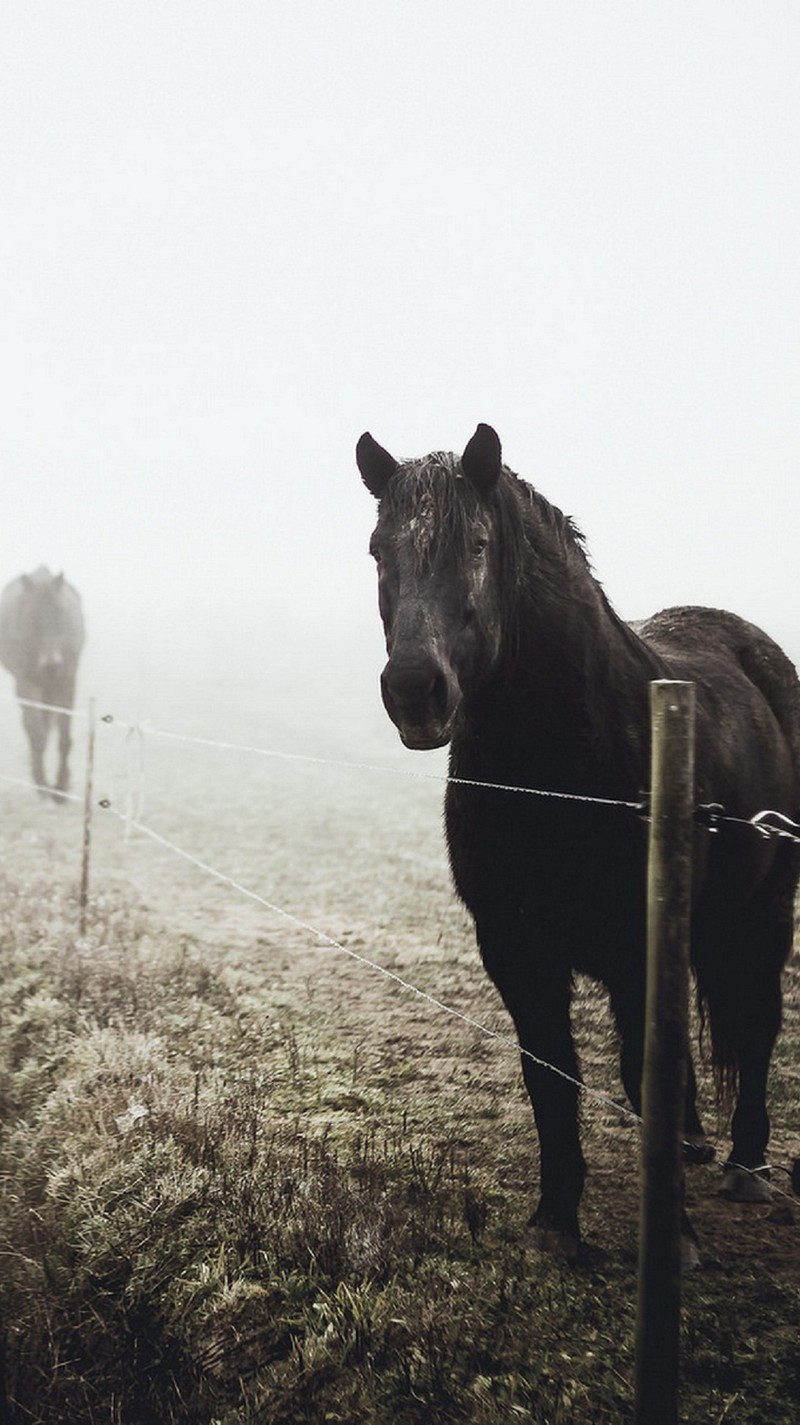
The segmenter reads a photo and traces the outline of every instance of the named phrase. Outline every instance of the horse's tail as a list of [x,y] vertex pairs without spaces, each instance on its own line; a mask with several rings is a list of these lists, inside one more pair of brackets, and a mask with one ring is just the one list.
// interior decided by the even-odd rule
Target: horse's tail
[[770,872],[750,903],[700,950],[694,961],[701,1048],[710,1061],[719,1105],[729,1108],[738,1088],[741,1047],[756,1048],[760,1044],[769,1058],[782,1018],[782,971],[792,951],[800,846],[783,840]]
[[[728,1107],[736,1092],[739,1078],[739,1046],[748,1034],[763,1035],[765,1042],[779,1029],[781,1014],[780,973],[791,951],[800,847],[783,840],[771,871],[742,915],[712,930],[709,944],[698,944],[694,958],[701,1048],[710,1061],[719,1102]],[[731,648],[747,678],[765,699],[778,725],[788,751],[791,768],[785,789],[785,807],[795,806],[794,820],[800,825],[800,683],[796,669],[782,649],[761,630],[731,615],[717,615],[729,629]]]
[[709,1061],[713,1079],[717,1103],[720,1109],[729,1113],[735,1100],[738,1088],[739,1076],[738,1054],[735,1047],[730,1024],[721,1008],[720,998],[715,994],[712,986],[702,984],[698,977],[697,986],[697,1005],[700,1047],[703,1058]]

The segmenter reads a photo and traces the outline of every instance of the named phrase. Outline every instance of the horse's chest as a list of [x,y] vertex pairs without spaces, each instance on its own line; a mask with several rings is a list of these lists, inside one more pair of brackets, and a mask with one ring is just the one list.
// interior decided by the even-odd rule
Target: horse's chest
[[575,967],[604,979],[606,957],[615,955],[620,944],[642,943],[645,929],[646,829],[635,815],[579,803],[529,797],[522,793],[475,792],[472,799],[461,794],[448,797],[446,823],[451,864],[457,891],[478,922],[524,922],[532,933],[560,946]]

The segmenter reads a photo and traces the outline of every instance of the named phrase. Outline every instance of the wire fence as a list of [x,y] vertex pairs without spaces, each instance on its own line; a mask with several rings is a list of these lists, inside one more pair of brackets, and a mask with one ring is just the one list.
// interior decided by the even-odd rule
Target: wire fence
[[[141,820],[144,797],[146,746],[149,739],[282,762],[447,785],[451,784],[494,792],[600,806],[646,818],[649,810],[647,794],[635,801],[470,779],[346,759],[316,756],[179,732],[158,726],[149,719],[125,719],[106,712],[97,721],[98,727],[125,733],[124,769],[117,775],[122,784],[121,808],[111,796],[98,797],[96,805],[123,825],[126,839],[135,831],[212,879],[374,973],[379,974],[405,992],[569,1083],[585,1098],[641,1126],[641,1117],[628,1105],[574,1077],[519,1045],[516,1039],[449,1005],[384,965],[364,955],[195,854]],[[782,839],[800,843],[800,825],[781,812],[765,808],[748,817],[730,816],[720,804],[699,804],[695,813],[696,821],[714,835],[726,824],[748,828],[760,837]],[[56,708],[30,700],[13,699],[19,705],[95,722],[83,709]],[[52,790],[18,776],[0,773],[0,782],[52,796]],[[85,797],[62,791],[56,799],[81,805]],[[758,1174],[778,1166],[766,1163],[743,1171]],[[773,1192],[790,1197],[773,1183]]]
[[[149,721],[126,722],[106,713],[102,719],[142,738],[146,736],[223,751],[235,751],[263,758],[321,766],[392,777],[403,777],[471,788],[625,810],[646,818],[649,809],[648,796],[644,791],[638,800],[601,797],[567,791],[485,781],[384,766],[344,759],[325,758],[191,735],[161,728]],[[696,808],[695,819],[713,833],[725,824],[749,827],[765,839],[785,839],[800,843],[800,825],[785,814],[771,809],[762,809],[747,818],[730,815],[720,803],[700,804]]]
[[[645,792],[636,800],[602,797],[568,791],[456,777],[336,758],[327,758],[181,733],[160,727],[148,719],[125,720],[106,712],[99,719],[101,723],[119,728],[139,741],[140,750],[147,736],[222,751],[233,751],[277,761],[300,763],[393,777],[401,777],[545,799],[565,801],[629,811],[641,816],[648,816],[648,798]],[[748,827],[765,839],[787,839],[800,844],[800,823],[775,809],[761,809],[748,818],[730,815],[719,803],[698,803],[694,818],[709,831],[716,833],[724,823]],[[17,705],[78,717],[87,716],[82,710],[57,707],[24,699],[16,699]]]

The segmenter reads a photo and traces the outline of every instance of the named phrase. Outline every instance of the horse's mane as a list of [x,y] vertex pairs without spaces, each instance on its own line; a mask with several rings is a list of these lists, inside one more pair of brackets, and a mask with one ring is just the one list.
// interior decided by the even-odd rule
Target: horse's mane
[[[451,453],[436,451],[421,459],[402,462],[396,478],[390,482],[385,497],[387,505],[411,534],[414,551],[422,561],[426,560],[434,531],[438,541],[444,537],[455,556],[463,556],[467,552],[482,505],[481,497],[469,481],[464,478],[459,457]],[[502,475],[486,502],[499,527],[504,557],[517,576],[522,574],[533,536],[545,526],[565,553],[573,549],[589,569],[584,537],[571,517],[565,515],[534,488],[504,465]]]
[[505,465],[498,481],[485,500],[464,476],[458,455],[437,450],[423,458],[403,461],[388,485],[382,501],[388,515],[404,528],[412,555],[422,569],[429,565],[434,549],[441,551],[443,543],[458,563],[468,558],[483,509],[490,513],[496,546],[499,552],[496,579],[507,656],[514,662],[522,646],[522,631],[528,615],[545,597],[549,601],[575,600],[581,587],[587,600],[600,601],[626,641],[639,647],[639,640],[616,614],[591,566],[584,537],[576,522]]
[[550,528],[563,548],[573,550],[578,553],[588,569],[591,569],[584,535],[571,516],[564,514],[560,509],[549,502],[539,491],[504,467],[520,497],[528,502],[536,517],[537,523],[544,524]]

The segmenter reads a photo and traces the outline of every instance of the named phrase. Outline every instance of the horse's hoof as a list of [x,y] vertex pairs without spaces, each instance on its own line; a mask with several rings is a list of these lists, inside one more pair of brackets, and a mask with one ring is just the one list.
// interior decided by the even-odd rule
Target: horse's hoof
[[752,1170],[728,1164],[725,1168],[718,1194],[730,1201],[756,1203],[771,1202],[774,1195],[764,1174],[765,1170]]
[[682,1153],[684,1162],[688,1165],[703,1165],[712,1162],[715,1156],[715,1147],[708,1142],[705,1136],[690,1136],[683,1140]]
[[539,1251],[573,1264],[578,1258],[580,1243],[578,1233],[558,1227],[549,1216],[538,1210],[530,1220],[528,1225],[531,1231],[534,1245]]

